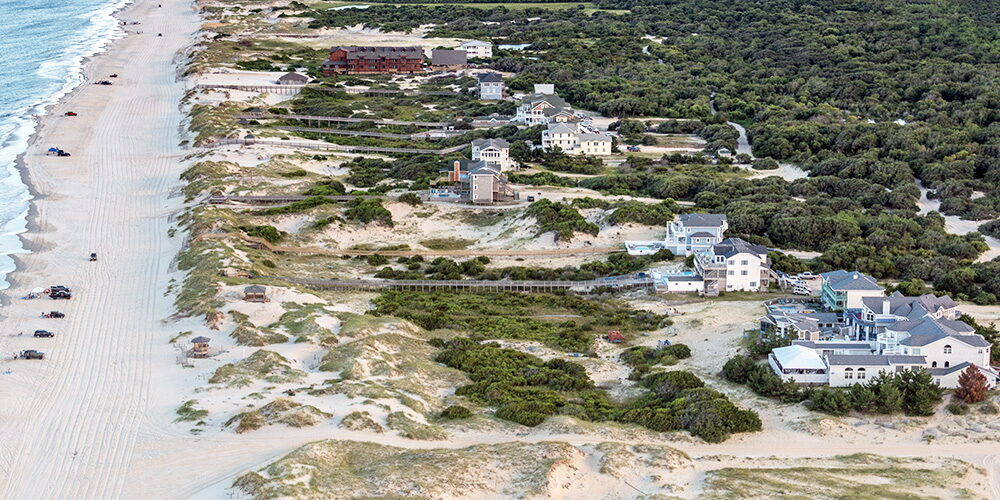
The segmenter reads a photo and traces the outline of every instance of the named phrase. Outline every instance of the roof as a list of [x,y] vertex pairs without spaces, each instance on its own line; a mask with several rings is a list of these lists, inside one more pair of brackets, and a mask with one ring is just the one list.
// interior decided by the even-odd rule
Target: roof
[[775,348],[772,353],[780,365],[785,369],[825,369],[826,365],[815,350],[798,345],[792,345],[790,346]]
[[331,54],[339,49],[347,52],[347,59],[351,60],[362,59],[418,59],[422,60],[424,57],[424,51],[422,47],[412,46],[335,46],[330,49]]
[[932,368],[928,369],[931,375],[935,376],[939,376],[946,375],[962,370],[966,369],[971,364],[968,362],[964,362],[945,368]]
[[720,227],[727,222],[727,216],[723,214],[713,214],[691,213],[689,214],[681,214],[679,217],[679,221],[686,227]]
[[927,345],[946,338],[951,338],[975,347],[986,347],[990,345],[982,336],[973,333],[974,329],[963,322],[952,320],[927,318],[922,320],[909,320],[899,321],[891,325],[885,326],[888,331],[905,332],[910,335],[900,341],[901,345],[917,347]]
[[715,237],[716,235],[712,233],[706,232],[697,232],[689,235],[687,236],[690,237]]
[[191,343],[209,343],[211,339],[203,336],[199,336],[192,339],[191,338]]
[[462,50],[440,49],[434,49],[432,52],[432,65],[439,66],[446,66],[463,65],[467,64],[467,53]]
[[840,355],[832,354],[827,356],[827,360],[830,366],[843,366],[850,365],[873,366],[888,366],[896,364],[922,364],[926,361],[924,356],[898,356],[876,355]]
[[276,79],[280,82],[300,81],[305,82],[309,80],[308,76],[295,72],[289,72]]
[[942,310],[948,310],[957,307],[957,303],[949,296],[936,296],[932,294],[926,294],[916,297],[906,297],[898,291],[887,297],[862,297],[862,304],[876,314],[890,314],[911,319],[920,319],[928,313],[935,313]]
[[547,132],[551,133],[562,134],[573,134],[577,133],[577,127],[566,123],[550,123],[547,127]]
[[831,341],[819,341],[797,340],[793,340],[793,345],[802,345],[802,346],[814,349],[833,349],[856,350],[864,350],[873,351],[872,347],[869,343],[861,342]]
[[498,175],[502,172],[496,168],[489,165],[485,164],[485,162],[479,162],[484,164],[472,168],[469,173],[472,175]]
[[607,142],[611,142],[611,137],[604,134],[598,133],[583,133],[579,135],[579,141],[583,142],[592,141]]
[[459,47],[463,47],[484,46],[492,46],[492,44],[488,42],[477,40],[473,40],[467,41],[459,45]]
[[486,82],[503,82],[503,78],[501,74],[493,72],[486,73],[482,73],[477,76],[477,80],[481,83]]
[[824,281],[834,290],[883,290],[874,278],[857,271],[851,272],[843,270],[838,270],[820,274]]
[[713,245],[712,249],[714,254],[729,257],[742,253],[748,253],[760,256],[765,255],[769,252],[768,248],[761,245],[752,244],[740,238],[728,238],[717,244]]
[[244,292],[249,293],[263,293],[267,290],[264,286],[258,285],[250,285],[244,288]]
[[506,140],[497,138],[488,139],[484,138],[479,139],[472,140],[472,145],[481,149],[491,147],[495,147],[501,149],[505,149],[510,147],[510,144]]

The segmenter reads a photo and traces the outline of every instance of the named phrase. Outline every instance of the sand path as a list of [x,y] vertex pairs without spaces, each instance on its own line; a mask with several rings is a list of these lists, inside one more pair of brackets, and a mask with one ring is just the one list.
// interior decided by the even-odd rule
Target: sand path
[[[168,213],[179,206],[180,197],[169,201],[167,194],[181,170],[178,130],[182,122],[178,104],[184,92],[173,61],[176,53],[191,43],[199,20],[187,1],[141,0],[121,13],[121,18],[141,21],[145,34],[131,34],[87,66],[88,80],[102,79],[111,73],[120,73],[113,86],[84,85],[51,111],[51,116],[43,120],[38,139],[24,156],[38,196],[34,204],[37,228],[25,235],[27,245],[36,252],[24,257],[9,296],[13,297],[0,339],[0,370],[11,369],[0,389],[0,490],[3,498],[121,498],[133,462],[136,442],[145,437],[166,437],[145,417],[152,394],[153,340],[163,335],[158,320],[169,314],[170,300],[163,297],[168,266],[179,245],[167,239]],[[33,287],[64,283],[76,291],[72,301],[22,300],[18,297]],[[34,347],[47,353],[44,361],[10,361],[10,352]],[[38,314],[51,308],[67,312],[65,320],[41,320]],[[57,331],[55,339],[33,339],[28,335],[38,327]],[[67,158],[45,157],[44,150],[54,145],[73,153]],[[100,253],[100,261],[92,264],[86,257],[92,250]],[[80,113],[75,119],[59,116],[69,109]],[[15,331],[28,332],[24,337],[8,336]]]
[[[941,214],[945,221],[945,231],[952,234],[963,235],[977,231],[980,225],[984,224],[987,221],[976,221],[964,220],[957,216],[947,215]],[[937,199],[928,199],[928,190],[918,180],[918,187],[920,190],[921,196],[918,202],[918,214],[924,215],[933,211],[940,213],[941,200]],[[983,235],[989,249],[978,257],[976,262],[986,262],[1000,256],[1000,239],[987,235]]]

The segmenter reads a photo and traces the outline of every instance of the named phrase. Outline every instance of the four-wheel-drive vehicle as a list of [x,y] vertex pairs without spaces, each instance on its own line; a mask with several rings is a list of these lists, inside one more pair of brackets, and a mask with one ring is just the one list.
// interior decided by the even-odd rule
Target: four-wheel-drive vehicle
[[38,360],[44,359],[44,353],[36,350],[22,350],[19,354],[15,356],[15,359],[40,359]]
[[65,318],[65,314],[59,311],[51,311],[49,312],[43,312],[42,315],[43,318]]
[[50,292],[63,291],[67,292],[71,292],[71,291],[70,287],[62,285],[55,285],[49,287]]
[[818,276],[810,271],[806,271],[798,274],[798,278],[808,280],[816,279]]
[[65,113],[65,116],[73,117],[78,115],[77,113],[72,111],[69,111]]
[[33,335],[34,337],[39,338],[45,338],[54,337],[54,333],[46,330],[36,330]]
[[60,290],[58,291],[53,291],[49,295],[51,299],[72,299],[72,294],[68,291]]
[[639,146],[635,145],[630,145],[627,147],[627,151],[632,152],[638,152],[641,150]]
[[92,253],[91,252],[89,261],[97,261],[97,253]]
[[792,292],[795,295],[802,295],[806,296],[811,295],[811,291],[808,287],[804,286],[797,286],[793,287]]

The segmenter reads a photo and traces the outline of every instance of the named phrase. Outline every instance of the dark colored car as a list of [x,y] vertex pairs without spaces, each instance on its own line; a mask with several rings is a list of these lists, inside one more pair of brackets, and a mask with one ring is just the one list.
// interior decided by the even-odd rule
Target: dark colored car
[[46,313],[42,313],[42,317],[45,318],[64,318],[65,314],[59,311],[53,311]]
[[54,337],[54,333],[46,330],[36,330],[33,335],[34,337],[39,338],[45,338]]
[[20,352],[17,358],[24,359],[44,359],[44,353],[36,350],[25,350]]
[[72,294],[67,291],[55,291],[50,294],[50,299],[72,299]]

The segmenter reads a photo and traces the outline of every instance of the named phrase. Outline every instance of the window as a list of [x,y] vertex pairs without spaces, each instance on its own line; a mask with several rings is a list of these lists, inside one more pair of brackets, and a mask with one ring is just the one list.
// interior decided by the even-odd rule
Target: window
[[753,281],[751,282],[750,283],[750,287],[755,287],[757,286],[757,282]]
[[735,275],[735,271],[733,270],[729,270],[728,273],[728,275]]
[[950,362],[949,361],[945,361],[944,364],[944,368],[948,368],[950,366]]
[[864,368],[859,368],[857,372],[857,378],[860,379],[865,379],[866,377],[866,372]]
[[945,345],[943,349],[945,355],[946,354],[951,354],[952,352],[952,346],[950,345]]
[[852,368],[846,368],[844,374],[844,378],[847,379],[853,379],[854,377],[854,372]]
[[748,275],[748,271],[744,270],[742,270],[741,273],[742,276],[746,276]]
[[931,366],[932,368],[936,368],[937,366],[937,361],[933,361]]
[[912,355],[921,355],[921,349],[919,348],[913,348],[910,350]]
[[741,265],[745,266],[748,265],[748,260],[742,260],[742,261]]

